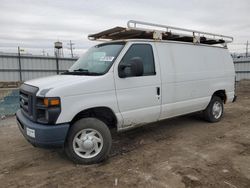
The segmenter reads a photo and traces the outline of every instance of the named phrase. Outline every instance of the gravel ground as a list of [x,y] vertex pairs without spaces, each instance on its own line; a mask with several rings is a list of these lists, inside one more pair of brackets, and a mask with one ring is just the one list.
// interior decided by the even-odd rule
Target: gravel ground
[[33,147],[25,140],[19,131],[14,117],[9,117],[4,120],[0,120],[0,187],[144,187],[165,187],[169,188],[194,187],[246,188],[250,188],[250,81],[243,81],[238,84],[237,91],[239,100],[235,103],[226,105],[224,117],[221,122],[213,124],[203,121],[200,114],[194,114],[166,120],[139,128],[131,131],[114,135],[112,152],[109,159],[103,163],[95,165],[76,165],[67,159],[61,150],[47,150]]

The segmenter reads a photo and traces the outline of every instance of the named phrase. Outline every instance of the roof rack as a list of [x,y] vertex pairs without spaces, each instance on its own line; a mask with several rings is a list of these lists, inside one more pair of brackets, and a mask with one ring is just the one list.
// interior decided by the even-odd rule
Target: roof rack
[[127,28],[123,27],[115,27],[95,34],[91,34],[87,37],[91,40],[112,40],[135,39],[144,39],[165,40],[178,41],[210,45],[221,44],[226,47],[228,43],[233,42],[233,37],[205,32],[181,28],[164,25],[157,24],[144,22],[140,21],[131,20],[127,22]]

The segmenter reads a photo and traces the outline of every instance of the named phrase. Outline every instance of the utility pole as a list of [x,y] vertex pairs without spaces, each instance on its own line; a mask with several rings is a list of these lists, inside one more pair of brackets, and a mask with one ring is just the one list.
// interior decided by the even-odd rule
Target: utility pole
[[74,57],[73,50],[73,48],[74,50],[73,45],[75,45],[75,44],[71,42],[71,41],[70,39],[70,43],[68,43],[70,51],[71,51],[71,57],[73,58]]
[[18,47],[18,58],[19,72],[19,79],[21,83],[22,81],[22,72],[21,59],[21,50],[19,46]]
[[249,44],[247,40],[246,47],[246,57],[248,57],[248,46]]

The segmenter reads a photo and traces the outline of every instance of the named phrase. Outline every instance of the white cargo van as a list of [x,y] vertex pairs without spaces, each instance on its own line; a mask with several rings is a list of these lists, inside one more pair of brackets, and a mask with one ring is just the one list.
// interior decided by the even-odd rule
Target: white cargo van
[[59,75],[27,81],[20,88],[20,109],[16,114],[18,125],[25,138],[35,146],[46,147],[64,147],[66,153],[73,162],[87,164],[100,162],[108,156],[112,141],[110,129],[115,127],[118,132],[160,120],[199,111],[203,111],[205,119],[210,122],[217,122],[222,119],[224,103],[235,101],[234,83],[235,73],[232,59],[226,46],[234,38],[215,34],[135,21],[128,21],[128,27],[117,27],[89,36],[90,40],[103,40],[107,41],[91,48],[66,72]]

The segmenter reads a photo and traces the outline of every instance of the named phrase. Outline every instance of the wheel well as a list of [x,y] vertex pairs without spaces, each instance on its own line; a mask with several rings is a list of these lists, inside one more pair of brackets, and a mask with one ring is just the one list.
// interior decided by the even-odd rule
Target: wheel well
[[94,107],[96,108],[92,108],[84,110],[78,113],[72,120],[70,124],[72,124],[80,119],[87,117],[94,117],[102,121],[110,128],[115,128],[117,125],[117,119],[114,113],[110,108],[106,107]]
[[226,103],[227,99],[226,93],[225,90],[219,90],[215,92],[214,92],[213,96],[217,96],[221,98],[224,103]]

